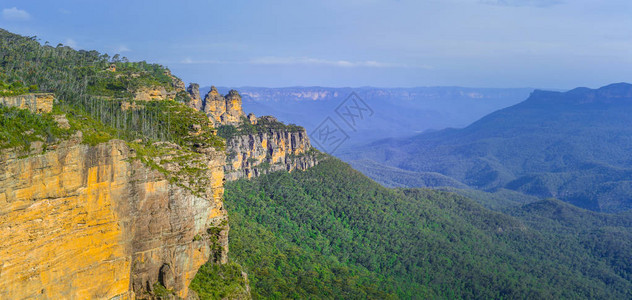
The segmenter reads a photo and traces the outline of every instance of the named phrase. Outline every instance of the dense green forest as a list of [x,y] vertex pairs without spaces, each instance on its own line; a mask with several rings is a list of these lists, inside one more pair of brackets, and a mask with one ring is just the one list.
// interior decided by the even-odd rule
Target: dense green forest
[[[533,298],[557,299],[599,298],[632,299],[632,215],[628,213],[611,215],[587,211],[556,200],[511,200],[510,206],[500,197],[487,202],[487,207],[502,206],[503,212],[492,211],[465,197],[452,192],[417,189],[387,189],[336,159],[329,158],[307,171],[277,172],[252,179],[226,183],[225,202],[230,218],[230,263],[223,265],[210,263],[202,267],[191,286],[204,300],[247,294],[244,272],[248,273],[253,298],[376,298],[491,298],[500,299]],[[137,102],[132,98],[137,88],[157,85],[168,91],[176,90],[175,77],[163,66],[141,62],[130,62],[118,55],[112,57],[94,51],[74,50],[68,47],[43,45],[34,37],[24,37],[0,30],[0,81],[3,97],[33,92],[54,92],[57,99],[52,113],[39,114],[8,107],[0,107],[0,149],[22,149],[27,153],[32,142],[55,143],[81,130],[84,143],[94,144],[117,138],[127,141],[144,163],[159,169],[150,157],[164,154],[165,149],[156,146],[158,141],[168,141],[178,146],[177,158],[193,158],[196,148],[210,146],[223,150],[223,138],[215,136],[206,116],[184,105],[185,95],[177,92],[173,100]],[[63,129],[56,125],[55,116],[67,116],[70,129]],[[235,130],[261,130],[256,125]],[[155,285],[156,295],[167,290]],[[487,194],[479,193],[474,198],[485,199]],[[228,126],[223,133],[234,134]]]
[[264,116],[259,118],[255,124],[252,124],[246,117],[242,117],[240,122],[237,126],[231,125],[222,125],[218,126],[218,135],[226,140],[228,140],[235,136],[244,135],[255,135],[259,133],[265,133],[276,130],[280,130],[286,132],[295,132],[303,130],[303,128],[294,124],[285,124],[270,116]]
[[540,198],[557,198],[590,210],[606,212],[617,212],[632,209],[632,151],[632,126],[632,84],[620,83],[596,89],[579,88],[566,92],[535,91],[525,102],[492,113],[463,129],[447,129],[403,139],[392,139],[379,141],[365,147],[357,147],[341,156],[367,175],[388,186],[398,187],[435,187],[446,186],[462,188],[462,185],[492,193],[504,189],[511,190]]
[[[16,95],[36,90],[55,93],[57,101],[54,114],[65,114],[72,126],[71,131],[81,130],[87,143],[94,144],[116,138],[132,141],[140,139],[146,146],[156,141],[169,141],[191,149],[204,146],[223,147],[223,140],[212,134],[211,125],[204,114],[183,104],[189,99],[185,91],[174,94],[174,101],[134,101],[133,95],[136,90],[142,87],[161,87],[168,91],[174,91],[177,79],[164,66],[143,62],[131,62],[117,54],[111,57],[96,51],[76,50],[60,44],[55,47],[40,44],[36,37],[24,37],[0,29],[0,65],[1,93],[8,95]],[[29,147],[31,139],[25,139],[10,132],[1,132],[0,137],[0,147],[4,148],[19,145],[25,148]],[[39,123],[46,123],[50,115],[41,116],[33,114],[27,119],[35,122],[24,126],[37,128]],[[47,133],[41,140],[54,140],[60,137],[54,133]],[[194,135],[189,134],[194,124],[200,126],[201,132]],[[15,113],[9,111],[7,118]]]
[[338,160],[331,158],[306,171],[272,173],[252,180],[242,180],[226,183],[225,203],[231,217],[230,258],[243,266],[249,277],[254,298],[418,298],[551,299],[627,299],[632,297],[632,257],[632,218],[631,214],[611,215],[591,212],[554,200],[539,201],[523,206],[515,206],[505,214],[489,210],[471,200],[453,193],[421,189],[386,189]]
[[0,74],[0,96],[15,96],[37,91],[37,85],[25,86],[21,81],[5,82],[1,79],[4,74]]

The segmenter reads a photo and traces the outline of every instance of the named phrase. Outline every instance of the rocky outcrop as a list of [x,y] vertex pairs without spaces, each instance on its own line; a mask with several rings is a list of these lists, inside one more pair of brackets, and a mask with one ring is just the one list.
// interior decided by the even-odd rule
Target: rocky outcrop
[[230,90],[228,94],[225,97],[226,108],[225,112],[221,116],[222,124],[239,124],[241,117],[245,116],[242,107],[242,98],[236,90]]
[[177,77],[173,75],[168,70],[164,73],[171,78],[171,83],[164,85],[142,86],[137,89],[133,91],[134,96],[134,100],[141,101],[173,100],[174,100],[179,93],[186,93],[185,85],[183,81]]
[[190,99],[188,103],[189,106],[205,113],[216,128],[223,125],[239,125],[245,115],[242,108],[242,100],[240,94],[235,90],[230,90],[228,94],[224,96],[220,94],[215,86],[212,86],[209,92],[205,96],[202,100],[199,93],[199,85],[195,83],[191,83],[187,89],[187,92]]
[[146,87],[144,86],[135,91],[134,96],[134,100],[139,101],[153,101],[164,100],[169,99],[170,94],[175,98],[175,93],[168,93],[163,86],[156,86]]
[[171,84],[177,94],[179,92],[184,92],[186,87],[184,82],[179,78],[175,76],[167,69],[164,74],[170,77],[172,81]]
[[242,178],[249,178],[258,176],[271,172],[283,170],[291,171],[296,170],[304,170],[317,164],[319,159],[317,151],[313,149],[310,143],[309,138],[304,128],[298,127],[293,129],[268,127],[267,129],[252,134],[236,135],[228,139],[226,144],[227,154],[227,162],[225,167],[226,179],[230,181]]
[[95,146],[82,145],[78,137],[57,145],[56,150],[19,158],[17,152],[3,151],[0,155],[0,240],[0,299],[112,299],[148,298],[158,283],[182,298],[187,297],[189,284],[200,266],[210,258],[218,262],[226,261],[228,228],[222,202],[225,155],[210,148],[200,154],[207,167],[204,175],[210,180],[203,191],[193,191],[186,185],[170,179],[158,168],[150,168],[138,159],[138,153],[123,141],[115,140]]
[[213,85],[205,97],[202,104],[204,111],[215,126],[226,125],[238,125],[245,115],[242,108],[242,101],[241,97],[237,91],[232,90],[225,96],[221,95]]
[[193,83],[192,83],[188,86],[187,91],[191,99],[189,103],[189,106],[199,111],[203,111],[203,104],[202,100],[200,96],[199,88],[199,84]]
[[[242,178],[251,178],[270,172],[282,170],[292,171],[297,170],[304,170],[317,164],[319,159],[319,154],[311,145],[307,134],[304,128],[297,126],[286,126],[273,117],[269,116],[258,118],[252,113],[245,115],[242,108],[242,99],[237,91],[231,90],[226,96],[222,96],[213,85],[202,102],[202,109],[213,123],[215,127],[232,127],[232,133],[223,136],[227,139],[226,145],[227,159],[225,169],[226,179],[230,181]],[[194,108],[198,107],[195,96],[199,91],[199,85],[191,84],[188,89],[192,100],[189,105]],[[241,128],[247,125],[252,128]]]
[[249,113],[247,117],[247,121],[248,120],[250,124],[255,125],[257,124],[258,120],[256,116],[255,117],[254,113]]
[[55,96],[51,93],[30,93],[32,94],[27,94],[15,96],[10,96],[0,97],[0,104],[11,107],[16,107],[22,109],[27,109],[33,112],[38,113],[50,113],[52,110]]

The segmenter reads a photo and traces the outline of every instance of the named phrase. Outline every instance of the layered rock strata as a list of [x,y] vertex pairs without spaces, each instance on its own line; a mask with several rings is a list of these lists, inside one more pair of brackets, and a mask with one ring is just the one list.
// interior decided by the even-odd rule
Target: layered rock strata
[[242,108],[242,101],[241,97],[237,91],[232,90],[225,96],[221,95],[213,85],[210,91],[205,96],[203,100],[200,100],[199,88],[199,84],[190,84],[187,90],[191,99],[188,105],[205,113],[216,127],[222,125],[239,125],[241,118],[245,115]]
[[264,132],[246,135],[238,135],[227,140],[227,162],[225,167],[226,177],[228,181],[236,180],[242,178],[249,178],[256,177],[269,172],[284,170],[290,171],[297,170],[304,170],[310,167],[315,166],[318,162],[318,156],[312,148],[307,134],[304,129],[297,131],[288,131],[275,129],[271,129]]
[[[317,164],[319,155],[312,147],[305,129],[298,126],[286,126],[273,117],[267,116],[258,118],[252,113],[245,115],[242,106],[242,99],[237,91],[231,90],[226,96],[222,96],[213,85],[200,104],[197,100],[199,96],[199,84],[189,84],[188,91],[191,99],[189,106],[204,111],[216,127],[233,126],[236,133],[227,138],[226,146],[227,158],[225,167],[226,179],[230,181],[242,178],[249,178],[275,171],[285,170],[289,171],[298,170],[304,170]],[[240,130],[247,124],[254,126],[254,130]]]
[[20,95],[14,96],[0,96],[0,104],[11,107],[16,107],[22,109],[27,109],[32,112],[39,113],[48,113],[52,111],[55,96],[51,93],[31,93],[29,94]]
[[188,286],[198,270],[210,257],[219,262],[226,261],[228,228],[222,203],[224,154],[208,148],[203,155],[206,159],[208,184],[205,190],[194,193],[184,186],[166,178],[165,174],[150,168],[136,159],[136,153],[123,141],[115,140],[95,146],[81,145],[79,136],[60,144],[56,150],[20,158],[16,152],[4,151],[0,155],[0,240],[0,299],[140,299],[150,297],[156,284],[162,285],[179,297],[188,297]]

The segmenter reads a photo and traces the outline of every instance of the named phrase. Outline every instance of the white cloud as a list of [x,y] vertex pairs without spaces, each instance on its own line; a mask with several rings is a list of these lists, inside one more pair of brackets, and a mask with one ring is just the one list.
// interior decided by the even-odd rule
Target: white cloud
[[132,50],[125,45],[121,45],[115,48],[115,52],[120,53],[129,52]]
[[334,60],[330,60],[317,58],[301,57],[280,57],[271,56],[267,57],[262,57],[244,61],[232,61],[210,60],[194,60],[188,57],[179,62],[185,64],[239,64],[262,65],[315,65],[338,67],[348,68],[357,67],[382,68],[416,68],[431,69],[427,66],[413,66],[401,64],[387,63],[372,60],[362,61]]
[[305,57],[263,57],[242,61],[232,61],[210,60],[194,60],[188,57],[179,62],[185,64],[239,64],[262,65],[315,65],[328,66],[348,68],[355,67],[386,68],[412,68],[431,69],[432,67],[424,65],[412,65],[389,63],[374,61],[358,61],[336,60],[330,60]]
[[64,45],[68,46],[75,49],[77,48],[77,42],[74,40],[70,38],[67,38],[64,43]]
[[29,13],[24,10],[21,10],[15,7],[11,7],[13,8],[6,8],[2,10],[2,15],[3,19],[11,21],[25,21],[30,20],[31,17]]
[[263,57],[261,58],[257,58],[250,61],[251,64],[272,65],[296,65],[300,64],[305,65],[327,65],[343,67],[352,67],[360,64],[344,60],[327,60],[314,58],[300,57]]
[[67,15],[72,13],[70,12],[72,11],[70,11],[66,9],[60,8],[58,11],[59,13]]
[[186,58],[181,61],[180,62],[180,63],[185,64],[233,64],[244,63],[242,62],[231,62],[227,61],[211,60],[194,60],[190,58]]
[[361,67],[384,68],[431,68],[428,66],[415,66],[403,64],[391,63],[375,61],[372,60],[364,61],[332,60],[303,57],[265,57],[254,59],[249,61],[250,64],[277,65],[325,65],[339,67]]

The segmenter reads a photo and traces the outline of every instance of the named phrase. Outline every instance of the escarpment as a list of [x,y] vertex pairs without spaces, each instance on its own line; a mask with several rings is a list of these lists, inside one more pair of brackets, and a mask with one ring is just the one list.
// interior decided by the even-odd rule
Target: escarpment
[[297,126],[285,126],[272,117],[267,116],[259,119],[258,126],[253,126],[256,130],[247,134],[237,134],[227,139],[227,163],[225,167],[226,179],[230,181],[242,178],[251,178],[270,172],[284,170],[290,171],[297,170],[304,170],[317,164],[319,155],[312,147],[305,129]]
[[204,99],[201,99],[199,91],[199,85],[195,83],[191,83],[187,89],[189,96],[189,106],[206,114],[214,126],[227,125],[238,125],[241,119],[244,115],[241,104],[242,102],[241,97],[237,91],[232,90],[225,96],[221,95],[213,85],[210,91],[205,95]]
[[189,284],[200,266],[210,258],[219,262],[226,262],[228,228],[222,203],[224,154],[209,148],[200,156],[207,168],[203,173],[209,180],[204,190],[194,192],[188,187],[168,178],[160,170],[148,167],[137,158],[139,154],[124,141],[114,140],[94,146],[81,144],[80,135],[60,143],[54,151],[23,157],[12,151],[3,151],[0,158],[0,240],[0,299],[29,299],[33,298],[54,299],[140,299],[152,297],[155,287],[159,285],[181,298],[187,297]]
[[[164,66],[143,62],[130,62],[116,55],[111,58],[96,51],[76,51],[68,47],[42,45],[34,38],[18,36],[0,29],[0,48],[6,55],[0,55],[0,210],[0,299],[196,299],[189,287],[200,266],[218,264],[227,267],[228,231],[227,214],[223,207],[225,172],[230,169],[231,178],[255,176],[269,169],[299,169],[311,164],[308,159],[296,158],[311,150],[305,131],[298,126],[287,126],[268,118],[246,117],[241,107],[241,97],[235,90],[221,96],[216,89],[200,98],[199,87],[193,85],[188,88]],[[231,158],[235,167],[227,168],[226,146],[223,133],[230,133],[229,145],[242,156]],[[244,286],[239,291],[248,291],[247,281],[242,280]]]
[[[137,87],[133,90],[134,100],[140,101],[174,100],[180,94],[186,94],[185,85],[183,81],[177,77],[171,74],[170,70],[165,70],[164,75],[170,80],[169,84],[162,84],[144,85]],[[133,73],[128,76],[136,78],[141,75],[138,74]]]
[[[0,156],[0,237],[4,242],[0,244],[0,299],[112,299],[152,299],[167,293],[169,297],[186,298],[190,296],[189,286],[200,266],[208,262],[222,264],[227,262],[229,228],[222,200],[224,181],[249,178],[277,170],[304,170],[318,163],[319,153],[312,148],[304,128],[293,125],[286,125],[269,116],[258,118],[252,114],[244,116],[239,95],[235,90],[222,97],[214,88],[205,98],[184,96],[189,100],[189,107],[200,108],[205,114],[195,111],[168,97],[137,101],[130,99],[120,100],[120,108],[130,126],[136,123],[143,126],[126,129],[127,134],[139,128],[151,133],[146,127],[157,123],[170,133],[162,138],[150,137],[100,140],[107,134],[85,116],[73,110],[61,114],[59,109],[53,109],[54,95],[50,94],[20,96],[3,102],[3,106],[12,106],[21,111],[30,110],[40,120],[49,120],[48,126],[63,128],[55,137],[46,137],[46,130],[28,130],[35,141],[25,148],[4,148]],[[162,122],[159,115],[146,112],[158,108],[174,123]],[[185,89],[175,80],[173,84],[159,89],[173,88],[177,94]],[[214,132],[226,139],[225,148],[210,141],[219,139]],[[195,95],[198,88],[192,85],[187,91]],[[107,107],[116,108],[115,101]],[[86,130],[85,140],[80,130]]]
[[[216,135],[217,131],[207,115],[186,105],[191,99],[183,82],[163,66],[144,62],[130,62],[125,58],[59,46],[55,47],[40,44],[35,38],[16,35],[0,29],[0,150],[0,245],[0,299],[196,299],[196,295],[188,289],[200,266],[206,264],[227,266],[229,224],[223,202],[226,157],[225,141]],[[219,119],[227,122],[244,113],[224,105],[229,115]],[[225,103],[239,102],[238,94],[225,96]]]
[[22,109],[27,109],[32,112],[39,113],[48,113],[52,111],[53,104],[55,95],[51,93],[31,93],[27,94],[14,96],[0,96],[0,105],[4,105],[10,107],[14,107]]
[[246,116],[243,110],[241,97],[237,91],[231,90],[227,95],[222,96],[213,85],[203,101],[199,102],[199,85],[194,83],[188,87],[190,98],[189,106],[203,111],[218,130],[218,134],[226,139],[226,148],[227,158],[225,167],[226,179],[230,181],[242,178],[249,178],[275,171],[285,170],[289,171],[298,170],[304,170],[317,164],[321,155],[311,146],[308,135],[303,127],[283,124],[273,117],[265,116],[258,118],[252,113]]

